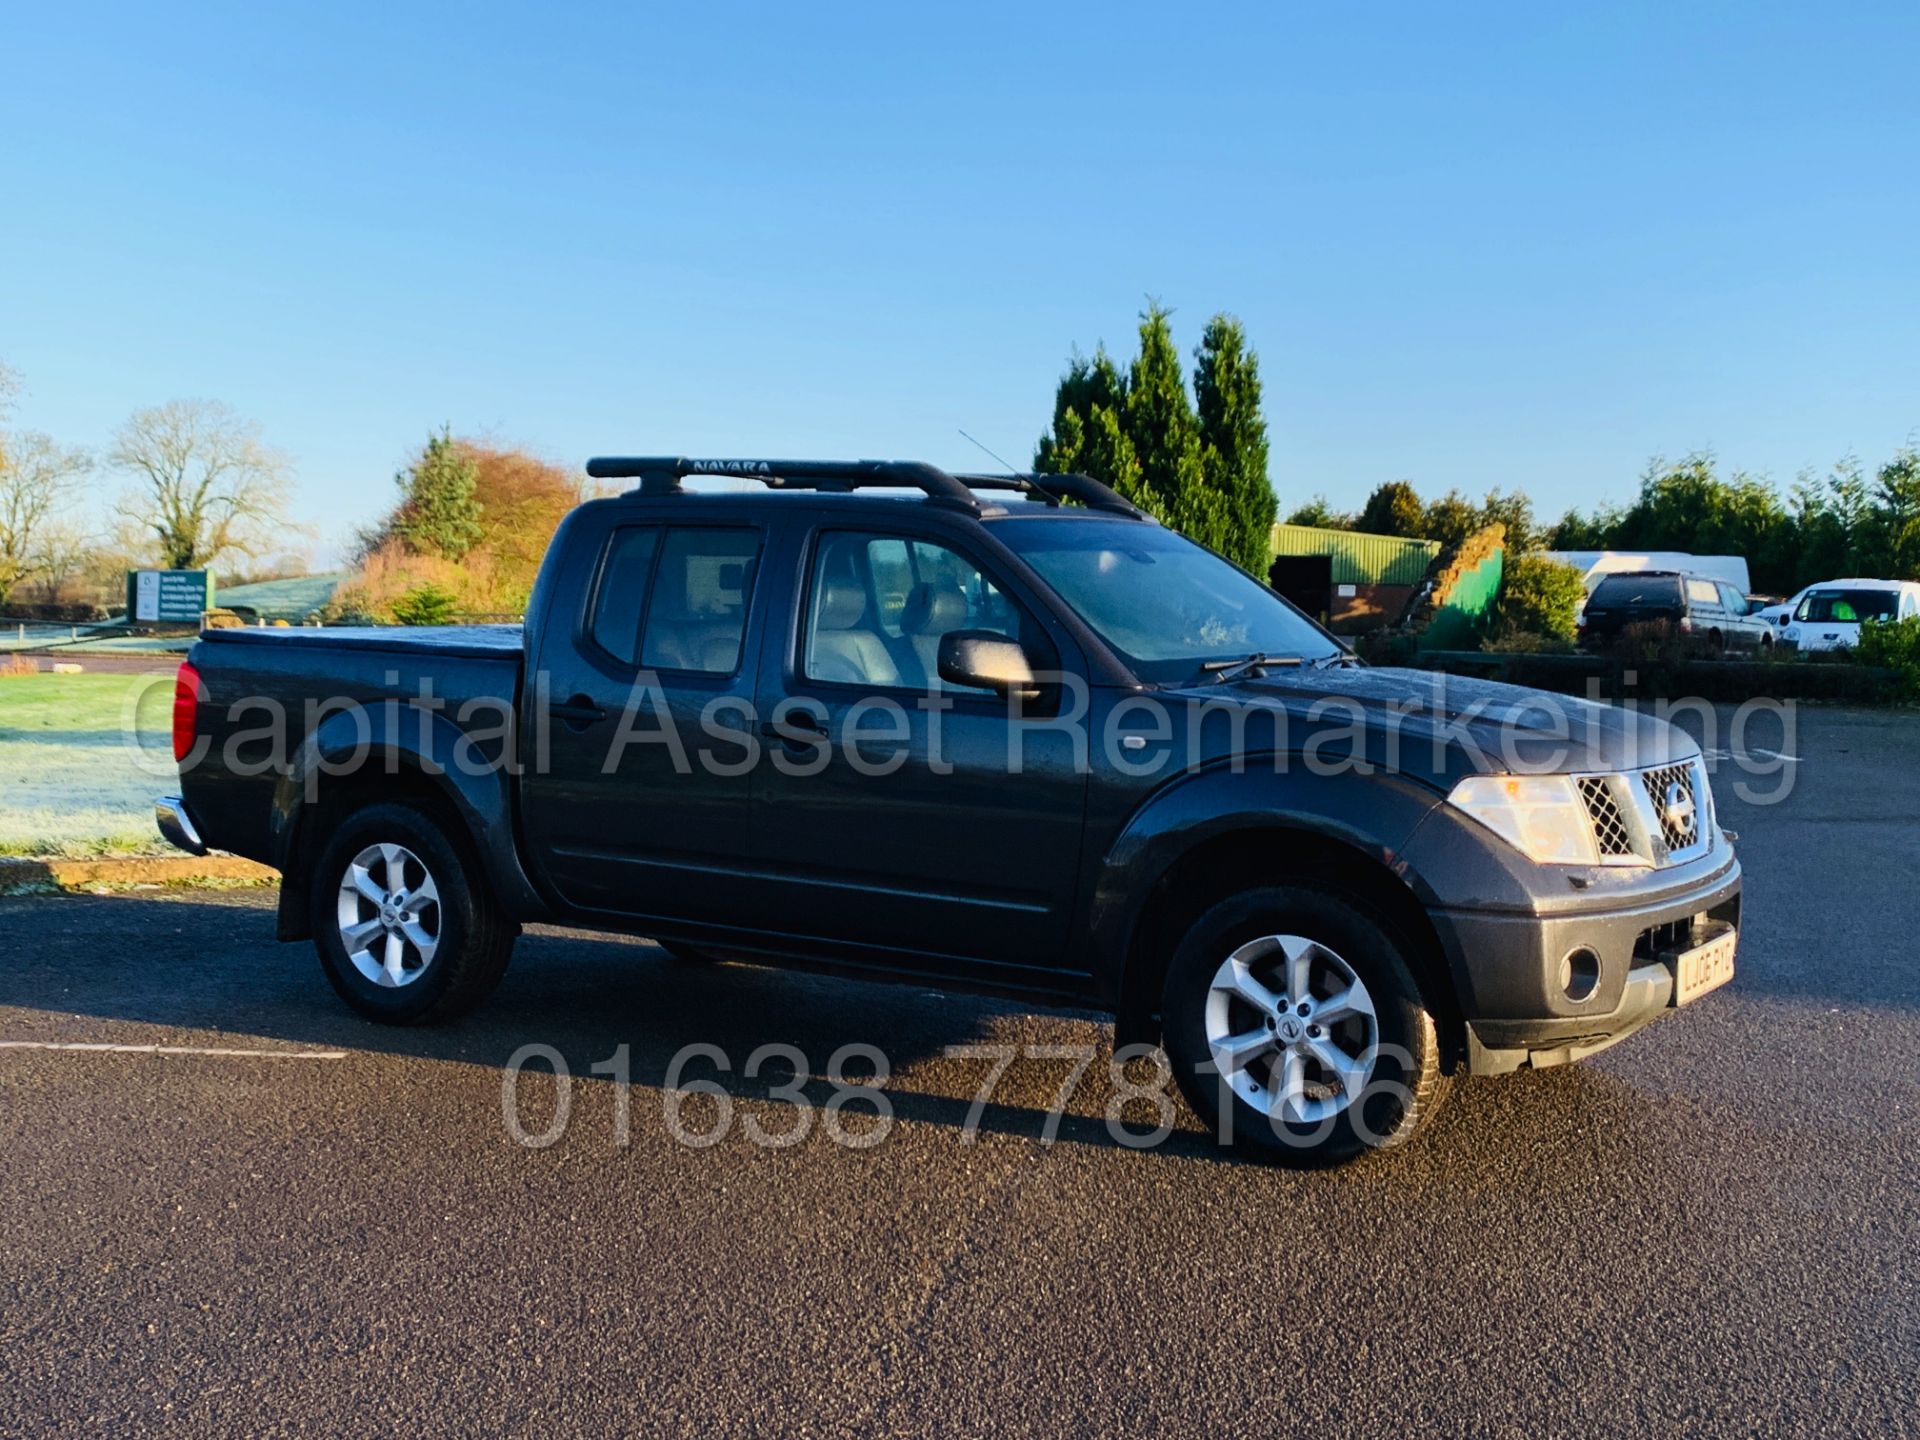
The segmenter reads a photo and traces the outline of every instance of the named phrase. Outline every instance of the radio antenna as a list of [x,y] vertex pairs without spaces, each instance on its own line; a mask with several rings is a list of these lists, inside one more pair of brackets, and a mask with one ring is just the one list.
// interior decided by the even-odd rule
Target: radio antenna
[[960,435],[992,458],[1010,474],[1018,474],[1017,470],[996,453],[963,429],[957,429]]

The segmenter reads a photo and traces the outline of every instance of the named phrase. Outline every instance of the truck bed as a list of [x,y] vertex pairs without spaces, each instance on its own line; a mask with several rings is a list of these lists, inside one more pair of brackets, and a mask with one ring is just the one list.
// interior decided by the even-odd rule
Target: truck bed
[[[501,729],[518,708],[524,665],[521,625],[422,627],[240,628],[205,630],[188,654],[202,684],[197,729],[204,743],[202,760],[182,773],[182,791],[208,844],[277,866],[272,815],[277,793],[299,769],[309,727],[323,721],[350,743],[361,733],[371,745],[372,771],[389,774],[387,753],[421,749],[435,766],[451,766],[462,733],[479,734],[473,754],[490,762],[504,758],[511,743]],[[361,718],[331,713],[345,706],[358,708]]]
[[318,647],[332,649],[415,652],[425,650],[445,657],[508,658],[519,655],[524,648],[523,627],[519,625],[462,626],[289,628],[251,627],[206,630],[200,638],[203,643]]

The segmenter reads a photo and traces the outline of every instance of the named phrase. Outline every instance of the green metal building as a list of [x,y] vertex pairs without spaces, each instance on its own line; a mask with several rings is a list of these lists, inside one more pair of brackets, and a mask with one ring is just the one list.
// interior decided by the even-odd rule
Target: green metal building
[[1335,585],[1416,586],[1441,548],[1438,542],[1277,523],[1272,530],[1272,548],[1274,555],[1324,555],[1332,558],[1332,581]]

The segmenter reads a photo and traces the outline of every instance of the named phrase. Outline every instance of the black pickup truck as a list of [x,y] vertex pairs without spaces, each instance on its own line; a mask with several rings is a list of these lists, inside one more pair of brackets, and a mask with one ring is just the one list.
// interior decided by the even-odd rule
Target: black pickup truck
[[[1118,1045],[1158,1039],[1196,1112],[1233,1143],[1294,1164],[1330,1164],[1408,1135],[1437,1107],[1451,1075],[1563,1064],[1607,1046],[1731,976],[1742,879],[1693,740],[1643,713],[1423,672],[1362,666],[1333,638],[1249,575],[1155,523],[1107,487],[1081,476],[958,476],[915,462],[590,461],[589,474],[637,479],[632,493],[582,504],[556,534],[522,628],[210,630],[180,670],[174,717],[183,793],[160,804],[161,831],[183,849],[223,848],[281,870],[280,938],[314,940],[327,977],[350,1006],[379,1020],[409,1024],[457,1015],[496,985],[522,924],[543,921],[651,936],[671,952],[898,978],[1113,1013]],[[719,494],[681,481],[707,474],[761,482]]]

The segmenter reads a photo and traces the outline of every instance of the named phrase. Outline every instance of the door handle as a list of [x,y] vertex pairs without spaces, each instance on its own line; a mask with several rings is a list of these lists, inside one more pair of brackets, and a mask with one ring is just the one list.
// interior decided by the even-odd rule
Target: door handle
[[550,714],[575,729],[583,729],[606,718],[606,710],[592,701],[591,697],[583,694],[576,694],[566,702],[550,706]]
[[759,732],[763,738],[779,740],[788,744],[810,744],[827,738],[827,731],[825,722],[810,714],[800,714],[781,720],[770,720],[760,725]]

